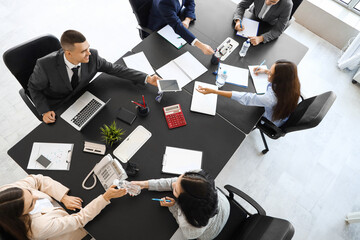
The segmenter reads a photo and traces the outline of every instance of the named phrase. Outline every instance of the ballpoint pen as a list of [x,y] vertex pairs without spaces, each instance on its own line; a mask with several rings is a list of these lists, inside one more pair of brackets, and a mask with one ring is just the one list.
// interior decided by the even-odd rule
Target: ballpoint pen
[[242,20],[238,20],[240,21],[240,26],[242,30]]
[[266,60],[264,59],[261,63],[254,71],[255,72],[264,64]]
[[137,102],[133,101],[130,101],[133,103],[141,107],[143,107],[143,105]]
[[145,102],[144,95],[142,95],[143,102],[143,106],[145,109],[146,105]]
[[[160,201],[160,202],[164,201],[163,199],[153,198],[151,199],[155,201]],[[172,202],[169,200],[165,200],[167,202]]]

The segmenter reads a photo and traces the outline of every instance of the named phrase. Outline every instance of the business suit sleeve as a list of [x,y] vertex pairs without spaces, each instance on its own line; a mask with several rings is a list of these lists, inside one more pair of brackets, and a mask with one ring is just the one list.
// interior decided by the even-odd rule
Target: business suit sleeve
[[173,1],[161,1],[158,6],[159,10],[160,13],[163,19],[165,19],[166,23],[172,27],[177,34],[184,38],[187,43],[191,44],[194,40],[196,38],[189,30],[184,27],[180,19],[177,15],[177,14]]
[[91,52],[96,58],[96,65],[97,71],[102,72],[125,79],[130,80],[136,83],[138,83],[144,85],[147,74],[143,72],[128,68],[126,66],[118,64],[114,64],[109,62],[102,58],[98,55],[96,50],[92,49]]
[[262,35],[264,39],[263,43],[266,43],[271,41],[279,37],[284,31],[288,23],[293,5],[291,1],[288,1],[288,4],[284,5],[286,4],[282,5],[285,7],[282,10],[280,15],[276,23],[271,29],[271,30],[263,34]]
[[48,82],[47,76],[40,60],[37,60],[37,61],[32,74],[30,77],[28,84],[28,90],[30,94],[32,100],[40,116],[41,115],[51,110],[49,106],[46,97],[42,92],[44,90],[48,87],[49,80]]
[[185,9],[184,12],[184,16],[187,17],[188,17],[194,20],[196,19],[195,10],[195,4],[194,0],[186,0],[184,4]]
[[249,8],[250,6],[254,1],[255,0],[242,0],[237,6],[237,7],[234,13],[233,19],[234,21],[238,19],[241,20],[242,20],[244,16],[245,10]]

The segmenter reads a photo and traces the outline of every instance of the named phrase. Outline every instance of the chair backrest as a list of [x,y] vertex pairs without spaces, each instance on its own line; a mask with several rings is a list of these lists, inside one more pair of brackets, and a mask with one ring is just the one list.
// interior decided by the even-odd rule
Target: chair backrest
[[336,96],[334,92],[330,91],[317,96],[303,100],[297,107],[283,126],[279,127],[286,133],[290,133],[289,132],[312,128],[318,125],[323,119],[335,100]]
[[36,60],[50,53],[60,49],[61,47],[59,40],[55,36],[51,35],[44,35],[46,36],[41,36],[16,46],[6,51],[3,55],[3,59],[5,64],[22,86],[28,96],[27,87],[28,81],[32,73],[36,63]]
[[291,11],[290,20],[291,18],[299,6],[302,2],[304,0],[292,0],[293,4],[293,6]]
[[138,24],[142,27],[147,27],[149,14],[150,10],[152,6],[152,0],[129,0],[130,3],[134,14],[135,14]]

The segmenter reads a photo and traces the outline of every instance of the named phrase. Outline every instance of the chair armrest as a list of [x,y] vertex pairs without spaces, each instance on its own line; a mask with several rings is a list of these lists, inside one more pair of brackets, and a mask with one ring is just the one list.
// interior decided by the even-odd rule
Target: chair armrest
[[150,29],[145,27],[143,27],[139,25],[136,27],[137,29],[143,31],[149,34],[152,34],[154,32]]
[[38,113],[34,105],[31,101],[23,88],[22,87],[19,91],[19,93],[21,97],[28,107],[37,118],[41,121],[42,121],[42,118]]
[[235,194],[243,199],[256,209],[259,215],[267,216],[266,215],[266,213],[264,209],[253,199],[245,193],[238,189],[230,185],[225,185],[224,187],[229,193],[230,198],[233,199]]
[[280,137],[284,136],[285,134],[282,130],[282,129],[278,127],[272,122],[266,118],[265,117],[261,117],[261,118],[257,124],[256,127],[259,129],[269,137],[273,139],[277,139]]

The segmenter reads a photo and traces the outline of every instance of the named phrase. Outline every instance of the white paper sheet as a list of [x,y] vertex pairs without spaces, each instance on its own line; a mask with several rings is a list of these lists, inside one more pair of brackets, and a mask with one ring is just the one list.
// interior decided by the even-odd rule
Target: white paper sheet
[[238,31],[237,34],[238,35],[246,38],[252,36],[257,36],[257,34],[259,26],[259,22],[254,20],[250,19],[244,17],[242,21],[242,23],[245,28],[243,31]]
[[227,73],[227,76],[226,83],[228,83],[236,85],[247,88],[248,86],[248,78],[249,70],[221,63],[219,65],[218,74],[221,74],[225,69]]
[[[31,169],[52,170],[69,170],[72,152],[74,144],[64,143],[48,143],[34,142],[28,164],[27,169]],[[52,164],[49,168],[45,169],[42,165],[35,161],[40,157],[41,154],[52,162]]]
[[149,62],[144,53],[145,52],[140,52],[123,58],[124,61],[127,67],[130,68],[140,71],[150,75],[156,74],[155,73]]
[[202,156],[202,152],[200,151],[191,150],[167,146],[165,152],[163,162],[162,172],[166,173],[177,174],[182,174],[186,172],[186,171],[195,170],[201,169]]
[[181,37],[177,34],[175,32],[169,25],[166,25],[166,26],[159,30],[158,33],[160,35],[168,41],[174,46],[178,49],[179,49],[186,44],[186,41]]
[[207,69],[192,55],[188,52],[185,52],[184,54],[166,64],[157,70],[157,73],[164,79],[176,79],[178,82],[180,88],[181,88],[207,71]]
[[213,89],[218,90],[218,87],[216,85],[195,81],[191,105],[190,110],[196,112],[202,113],[215,116],[214,115],[216,114],[217,100],[217,94],[209,94],[205,95],[197,91],[198,86],[200,86]]
[[[258,67],[258,65],[251,65],[253,66],[249,66],[248,65],[251,76],[252,77],[256,92],[259,93],[265,93],[268,85],[269,84],[268,79],[268,75],[266,74],[260,73],[262,74],[255,75],[254,70],[254,69]],[[262,65],[261,68],[268,69],[266,65]]]

